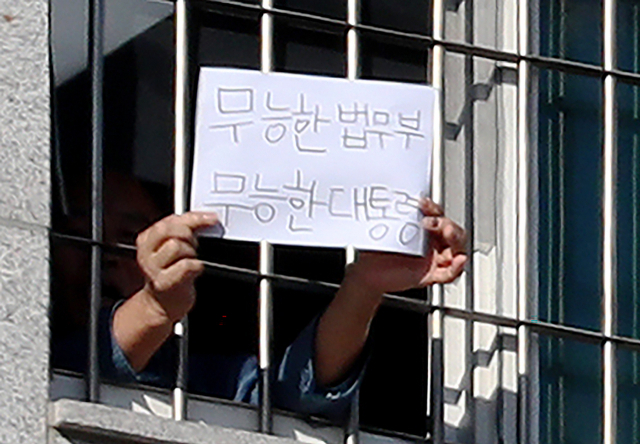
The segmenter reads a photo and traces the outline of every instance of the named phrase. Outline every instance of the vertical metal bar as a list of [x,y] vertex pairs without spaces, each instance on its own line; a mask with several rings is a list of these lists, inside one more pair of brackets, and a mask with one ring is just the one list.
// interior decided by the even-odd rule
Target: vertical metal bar
[[[632,336],[637,337],[640,330],[640,278],[639,280],[640,250],[638,242],[640,235],[640,170],[639,166],[640,156],[640,135],[636,129],[631,147],[632,153],[632,231],[633,247],[631,260],[632,266]],[[637,442],[639,435],[640,423],[637,418],[640,418],[640,400],[636,397],[633,401],[633,439]],[[640,384],[640,360],[637,352],[632,355],[632,366],[633,384],[636,385]],[[636,128],[640,127],[638,120],[640,117],[640,107],[637,98],[638,87],[633,87],[634,93],[634,104],[633,117],[636,124]],[[634,16],[639,17],[640,7],[635,7]],[[640,33],[637,26],[634,32],[639,39]]]
[[[528,300],[528,179],[529,142],[528,137],[528,98],[529,66],[527,62],[521,60],[518,67],[518,199],[517,231],[518,235],[518,267],[517,271],[518,305],[518,320],[526,320],[528,315],[527,305]],[[528,439],[528,433],[527,429],[528,419],[527,397],[528,389],[526,382],[528,377],[528,346],[529,332],[525,326],[520,326],[518,330],[518,346],[517,353],[518,357],[519,401],[519,443],[526,443]]]
[[[259,353],[260,383],[260,405],[259,430],[264,433],[271,433],[273,426],[273,418],[271,394],[271,370],[272,331],[273,327],[272,322],[272,313],[273,309],[272,296],[272,284],[269,278],[263,277],[260,282],[259,293]],[[261,275],[271,275],[273,272],[273,247],[268,241],[260,241],[260,253],[259,270]]]
[[[176,0],[175,7],[176,61],[174,111],[175,115],[174,166],[174,213],[183,214],[186,210],[186,154],[188,143],[188,84],[189,80],[188,71],[188,38],[187,23],[188,19],[187,0]],[[186,419],[187,408],[186,395],[188,367],[188,328],[186,317],[175,325],[174,332],[178,339],[178,365],[176,383],[173,395],[173,419],[182,420]]]
[[92,115],[92,138],[91,205],[92,239],[94,243],[91,249],[91,281],[90,304],[89,343],[87,394],[88,401],[97,402],[100,396],[99,387],[100,382],[99,367],[98,332],[99,313],[101,306],[101,274],[102,252],[99,245],[103,240],[103,131],[104,127],[103,104],[104,58],[104,0],[93,0],[90,4],[90,27],[89,31],[90,45],[89,61],[91,72]]
[[616,440],[616,416],[617,411],[616,404],[617,393],[616,386],[616,371],[615,360],[616,348],[614,343],[610,341],[605,341],[603,349],[603,377],[604,381],[603,396],[604,418],[603,437],[603,444],[615,444]]
[[176,60],[175,83],[175,100],[174,104],[175,120],[175,142],[174,177],[174,211],[181,215],[186,209],[186,156],[189,130],[187,126],[188,80],[188,67],[187,0],[176,0],[175,7]]
[[603,54],[604,68],[606,71],[610,71],[616,68],[617,61],[616,56],[616,0],[604,0],[603,17],[603,37],[604,47]]
[[347,78],[350,80],[354,80],[358,78],[360,73],[359,52],[359,36],[355,27],[358,24],[360,16],[360,5],[359,0],[348,0],[347,7],[347,20],[349,27],[347,34]]
[[[616,167],[617,150],[616,135],[616,127],[617,119],[615,94],[616,86],[616,80],[612,74],[606,74],[604,81],[604,141],[603,152],[604,166],[603,221],[603,256],[602,260],[603,286],[603,333],[607,339],[615,333],[616,313],[616,187],[617,172]],[[616,385],[615,346],[612,342],[607,340],[604,344],[603,353],[603,377],[604,381],[603,406],[604,413],[603,436],[603,444],[616,444]],[[616,68],[616,13],[616,0],[604,0],[604,30],[604,67],[606,73]]]
[[360,425],[359,421],[360,415],[360,390],[358,389],[354,396],[351,406],[349,420],[346,427],[344,441],[347,444],[358,444],[360,441]]
[[[429,317],[430,339],[430,363],[430,381],[429,385],[430,399],[428,403],[431,422],[431,431],[433,444],[443,444],[445,439],[444,426],[444,365],[443,342],[443,312],[441,308],[443,301],[443,287],[439,285],[431,288],[431,303],[438,308]],[[430,78],[432,86],[439,91],[439,102],[435,114],[432,165],[431,199],[438,204],[444,204],[444,140],[443,133],[444,111],[444,64],[445,50],[442,44],[435,44],[432,51]],[[444,41],[444,0],[433,0],[433,22],[432,27],[433,37],[436,42]]]
[[[444,112],[444,64],[445,50],[442,44],[435,44],[432,50],[432,56],[430,77],[432,86],[440,92],[440,99],[439,108],[435,114],[434,134],[432,166],[432,177],[431,198],[437,203],[442,204],[444,201],[444,180],[443,176],[444,168],[443,162],[444,148],[443,132]],[[444,9],[443,0],[433,0],[433,37],[435,41],[442,41],[444,38]]]
[[[465,302],[467,310],[475,311],[475,260],[473,252],[475,241],[475,116],[475,100],[472,94],[475,76],[474,56],[465,54],[464,74],[465,84],[465,98],[466,104],[464,122],[464,136],[465,146],[464,150],[465,202],[465,210],[464,221],[468,236],[469,254],[465,269],[466,273],[465,284]],[[466,408],[469,419],[469,433],[471,442],[476,442],[477,420],[476,409],[474,344],[475,326],[474,321],[467,321],[465,325],[466,359],[470,369],[468,382],[468,395],[466,399]],[[465,41],[472,46],[475,41],[474,13],[475,5],[475,0],[465,0],[464,6],[465,10]]]
[[[261,71],[264,73],[270,73],[273,69],[273,16],[269,13],[263,13],[261,17]],[[272,0],[262,0],[262,7],[266,10],[271,10],[273,6],[272,4]]]
[[[264,433],[272,433],[273,427],[273,416],[271,390],[272,370],[271,355],[273,336],[273,306],[272,283],[270,279],[264,277],[260,280],[259,293],[259,357],[260,379],[259,420],[259,430]],[[272,71],[274,66],[273,47],[273,15],[265,11],[261,17],[261,71],[266,74]],[[261,275],[273,275],[273,247],[268,241],[260,241],[259,271]],[[262,0],[261,6],[268,11],[273,8],[273,0]]]
[[[358,32],[355,28],[360,20],[360,0],[348,0],[347,5],[347,22],[349,26],[347,33],[347,78],[352,81],[360,77],[360,56],[359,49],[360,45]],[[347,444],[358,444],[360,441],[359,413],[360,409],[360,390],[354,395],[351,406],[350,415],[344,431],[344,442]],[[357,253],[353,246],[346,246],[346,265],[355,261]]]
[[[521,60],[518,65],[517,139],[518,143],[518,157],[517,166],[518,172],[517,209],[517,236],[518,240],[517,253],[518,260],[517,277],[518,319],[522,321],[527,319],[528,315],[529,273],[528,261],[529,197],[529,115],[529,85],[530,67],[528,62]],[[529,442],[529,410],[528,406],[529,382],[529,332],[527,327],[519,326],[518,331],[517,353],[518,361],[518,443],[523,444]],[[527,0],[519,0],[518,9],[518,51],[520,56],[529,55],[529,6]]]
[[[614,332],[615,286],[615,202],[616,156],[616,121],[615,98],[616,79],[608,73],[604,80],[604,141],[603,152],[604,166],[603,221],[603,307],[604,311],[603,322],[603,333],[609,337]],[[605,71],[614,69],[613,38],[613,25],[611,16],[614,0],[605,0],[605,53]]]
[[187,419],[187,396],[186,392],[188,380],[188,319],[184,318],[174,326],[174,334],[177,338],[178,342],[178,364],[176,376],[176,385],[173,391],[173,397],[172,416],[174,420],[181,421]]
[[430,317],[431,338],[430,355],[431,362],[430,383],[431,398],[430,401],[430,414],[432,427],[431,432],[433,444],[444,444],[445,440],[444,407],[444,362],[443,339],[443,310],[435,310]]

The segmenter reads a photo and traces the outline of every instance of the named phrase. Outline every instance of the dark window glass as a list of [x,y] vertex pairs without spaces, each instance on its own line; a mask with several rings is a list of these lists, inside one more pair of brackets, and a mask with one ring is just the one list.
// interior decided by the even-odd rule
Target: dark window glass
[[539,432],[540,442],[551,444],[572,443],[595,444],[602,442],[602,410],[601,350],[597,345],[586,344],[565,339],[534,335],[539,351]]
[[376,316],[372,328],[372,353],[360,394],[360,417],[362,426],[380,429],[387,429],[424,437],[427,431],[426,411],[428,370],[427,359],[428,342],[427,335],[428,328],[426,315],[383,307]]
[[361,36],[361,76],[365,79],[390,80],[402,82],[427,83],[428,50],[419,43],[412,41],[398,41],[385,39],[368,33]]
[[85,371],[87,363],[89,306],[90,258],[90,246],[84,243],[62,240],[54,235],[51,239],[51,291],[52,295],[51,304],[51,366],[56,369],[62,369],[81,373]]
[[243,366],[258,353],[258,310],[257,306],[258,296],[257,286],[253,280],[221,275],[214,270],[209,270],[198,280],[196,288],[198,296],[195,306],[189,314],[189,392],[226,399],[234,399]]
[[432,23],[432,11],[433,9],[431,0],[405,0],[401,2],[393,2],[382,0],[362,0],[361,5],[361,19],[363,24],[420,34],[430,34]]
[[220,66],[240,68],[260,69],[259,19],[252,17],[238,16],[200,10],[196,10],[192,16],[192,25],[195,31],[195,35],[198,66]]
[[347,8],[347,4],[346,0],[327,0],[323,1],[305,0],[274,0],[274,6],[278,8],[311,14],[340,19],[346,18]]
[[345,261],[345,255],[344,250],[339,249],[317,248],[312,249],[299,247],[285,246],[274,248],[274,269],[276,274],[298,277],[314,281],[328,282],[338,284],[341,282],[343,274]]
[[538,157],[539,161],[539,284],[539,318],[546,321],[563,323],[596,330],[600,329],[601,281],[601,193],[602,188],[601,97],[601,82],[597,79],[544,70],[539,73]]
[[344,52],[345,48],[345,40],[343,35],[339,33],[334,33],[306,27],[304,23],[291,24],[288,20],[275,20],[274,33],[274,52],[275,70],[295,73],[314,74],[327,76],[344,77],[346,72]]
[[617,89],[618,111],[618,164],[617,205],[618,217],[616,233],[618,238],[617,251],[618,280],[617,290],[619,333],[627,336],[640,337],[640,152],[640,87],[618,82]]
[[540,54],[544,56],[566,59],[598,65],[602,64],[602,27],[603,7],[602,0],[541,0],[539,6]]
[[333,297],[333,291],[325,288],[296,285],[285,282],[278,282],[273,287],[273,302],[274,310],[273,314],[274,336],[274,357],[278,360],[282,357],[287,347],[294,341],[301,331],[315,319],[319,317]]
[[617,442],[624,443],[638,442],[640,438],[640,432],[639,428],[640,420],[640,355],[636,352],[623,349],[619,349],[616,354],[617,378],[617,394],[618,398],[617,413]]
[[618,67],[623,70],[636,73],[640,73],[640,4],[635,0],[618,0],[616,4],[617,12],[617,25],[615,30],[617,34]]

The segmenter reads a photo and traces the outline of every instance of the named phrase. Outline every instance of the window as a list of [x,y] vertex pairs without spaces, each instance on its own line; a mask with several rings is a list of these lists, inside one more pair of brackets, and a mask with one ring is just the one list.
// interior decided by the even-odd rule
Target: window
[[[442,126],[436,146],[434,196],[445,203],[448,215],[469,230],[471,255],[467,271],[455,284],[429,291],[387,296],[375,322],[370,360],[346,435],[357,432],[365,443],[388,438],[396,442],[506,443],[627,442],[638,441],[640,319],[638,278],[640,135],[640,6],[633,0],[521,0],[517,2],[458,0],[350,1],[277,0],[273,3],[248,0],[193,0],[189,2],[189,97],[192,101],[198,66],[225,66],[331,76],[434,84],[442,88]],[[119,298],[121,281],[109,282],[109,268],[133,257],[134,232],[174,208],[173,192],[179,179],[173,174],[174,90],[176,3],[159,1],[106,1],[104,87],[104,198],[91,200],[91,79],[87,36],[89,8],[79,0],[72,16],[69,2],[54,0],[54,133],[53,327],[53,364],[57,387],[53,396],[74,396],[79,374],[103,385],[99,401],[123,406],[136,396],[157,414],[170,414],[172,405],[184,405],[175,383],[113,384],[87,369],[92,250],[103,254],[102,271],[93,270],[93,288],[102,289],[102,301]],[[340,281],[348,254],[341,250],[275,246],[266,262],[260,245],[205,239],[198,250],[208,269],[198,283],[199,298],[188,320],[188,339],[179,339],[171,359],[177,368],[181,356],[239,354],[258,355],[268,342],[276,358],[330,299]],[[176,369],[178,386],[186,393],[186,417],[243,428],[268,430],[273,419],[275,433],[285,434],[311,420],[305,432],[331,443],[344,439],[336,424],[290,412],[235,403],[190,384],[200,371],[208,375],[217,367],[212,361]],[[149,217],[101,240],[91,236],[91,208],[103,208],[106,222],[120,210],[109,202],[122,194],[137,206],[136,195],[150,202]],[[260,303],[267,299],[273,327],[260,334]],[[269,274],[270,292],[260,294],[260,280]]]

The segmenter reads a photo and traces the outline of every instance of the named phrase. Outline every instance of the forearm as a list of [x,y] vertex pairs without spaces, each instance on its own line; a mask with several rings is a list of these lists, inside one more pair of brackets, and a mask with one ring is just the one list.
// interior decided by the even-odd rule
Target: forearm
[[154,298],[143,289],[133,295],[119,307],[114,314],[112,330],[115,339],[127,358],[132,368],[137,372],[144,370],[151,358],[171,335],[173,328],[173,323],[156,308]]
[[325,387],[334,385],[344,379],[359,357],[366,343],[369,333],[370,325],[382,300],[382,292],[378,292],[367,287],[362,279],[355,270],[351,269],[347,273],[343,282],[338,292],[318,322],[315,347],[315,360],[316,376],[320,385]]

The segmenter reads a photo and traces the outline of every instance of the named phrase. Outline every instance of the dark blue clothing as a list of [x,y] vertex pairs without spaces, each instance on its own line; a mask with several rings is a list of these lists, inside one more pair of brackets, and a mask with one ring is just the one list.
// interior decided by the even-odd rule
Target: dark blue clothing
[[[362,379],[366,359],[361,359],[344,381],[334,387],[320,387],[317,382],[314,367],[315,333],[319,317],[316,317],[298,336],[294,342],[287,348],[281,360],[275,363],[272,384],[274,404],[278,407],[302,413],[327,416],[333,419],[345,418],[352,400]],[[222,356],[218,355],[191,356],[189,364],[189,382],[192,390],[213,396],[245,402],[257,405],[259,397],[258,386],[260,373],[257,358],[253,355]],[[169,341],[154,356],[144,371],[136,373],[133,369],[110,331],[102,331],[100,345],[105,347],[101,352],[102,356],[110,356],[112,359],[103,359],[101,363],[104,376],[119,381],[139,382],[171,387],[175,379],[174,357],[175,349]],[[112,326],[111,318],[109,319],[100,325]]]

